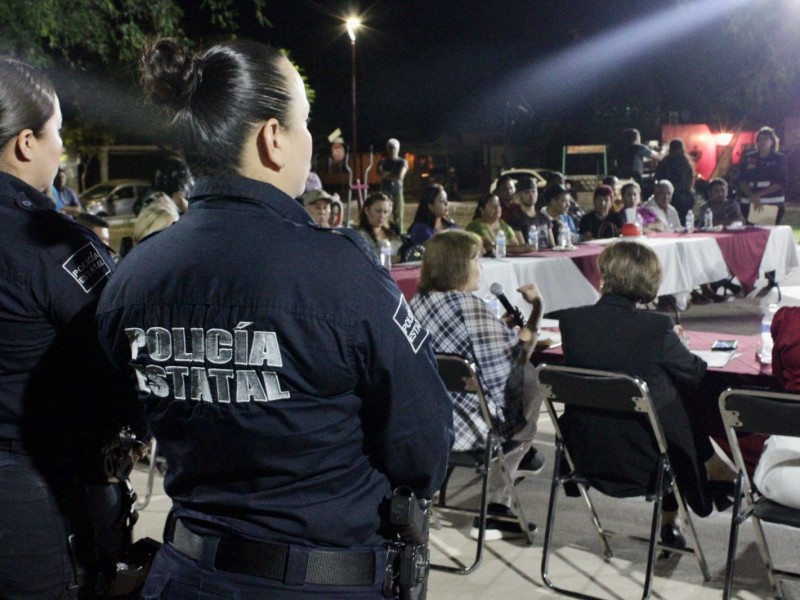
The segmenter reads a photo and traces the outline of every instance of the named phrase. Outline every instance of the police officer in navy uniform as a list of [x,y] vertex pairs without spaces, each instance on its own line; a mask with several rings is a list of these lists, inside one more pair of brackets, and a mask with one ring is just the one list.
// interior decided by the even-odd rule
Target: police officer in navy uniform
[[785,190],[787,175],[784,155],[779,150],[779,139],[773,128],[765,126],[758,131],[756,138],[756,150],[748,153],[743,156],[739,166],[738,187],[740,194],[741,211],[746,220],[750,215],[751,205],[756,212],[762,210],[762,205],[772,205],[777,207],[775,225],[780,224],[785,210]]
[[113,369],[98,343],[94,315],[99,295],[115,265],[102,243],[92,232],[52,209],[50,200],[45,194],[57,171],[62,150],[60,105],[52,85],[38,70],[10,58],[0,59],[0,297],[0,596],[7,598],[76,598],[85,571],[98,556],[88,502],[105,493],[102,449],[130,416],[124,411],[137,408],[134,387]]
[[190,196],[190,210],[175,225],[139,245],[122,263],[103,295],[98,310],[99,337],[116,364],[133,371],[146,398],[146,417],[169,465],[164,487],[174,503],[162,549],[157,554],[143,592],[145,598],[197,598],[201,585],[207,597],[332,598],[381,598],[390,529],[386,512],[393,487],[407,486],[421,498],[430,498],[442,482],[453,438],[451,402],[439,378],[426,330],[415,320],[397,286],[358,234],[316,226],[294,198],[302,193],[313,149],[307,126],[309,107],[301,78],[290,62],[272,47],[245,41],[223,43],[193,57],[167,39],[152,45],[143,58],[143,80],[153,100],[174,110],[176,131],[197,180]]

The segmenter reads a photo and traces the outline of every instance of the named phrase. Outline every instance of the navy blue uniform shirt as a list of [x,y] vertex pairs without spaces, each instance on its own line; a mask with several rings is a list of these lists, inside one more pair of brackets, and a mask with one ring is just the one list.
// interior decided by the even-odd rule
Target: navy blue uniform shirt
[[93,232],[51,209],[50,199],[22,181],[6,173],[0,173],[0,356],[0,438],[23,440],[27,450],[38,458],[40,468],[56,470],[72,460],[88,470],[99,464],[99,444],[108,441],[108,433],[136,416],[130,409],[138,410],[132,385],[113,369],[97,341],[94,314],[100,293],[114,268],[114,262]]
[[[773,184],[779,184],[785,187],[786,181],[786,168],[784,155],[778,152],[773,152],[765,157],[761,157],[758,151],[753,151],[744,155],[740,162],[738,179],[737,184],[746,183],[756,191],[763,189]],[[763,203],[783,203],[785,194],[782,189],[771,193],[768,197],[761,198]],[[741,203],[746,204],[751,201],[743,194],[740,199]]]
[[167,230],[137,246],[122,262],[102,297],[97,314],[101,340],[120,369],[132,365],[146,398],[146,418],[169,464],[164,487],[173,500],[176,515],[227,533],[255,539],[335,547],[379,546],[386,540],[381,510],[394,485],[408,485],[422,497],[430,497],[442,482],[453,438],[451,401],[438,376],[427,333],[414,318],[395,283],[357,233],[316,227],[297,202],[269,184],[233,176],[200,178],[193,189],[189,212]]

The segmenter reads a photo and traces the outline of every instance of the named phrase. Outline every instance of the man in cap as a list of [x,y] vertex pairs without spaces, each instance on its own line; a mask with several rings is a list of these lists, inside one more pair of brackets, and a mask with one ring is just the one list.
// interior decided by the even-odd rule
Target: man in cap
[[381,191],[389,195],[393,202],[392,216],[394,222],[398,227],[400,232],[404,230],[403,224],[404,206],[403,183],[408,167],[407,161],[399,156],[400,143],[396,138],[390,138],[386,145],[387,157],[382,159],[378,164],[377,171],[381,179]]
[[525,241],[534,245],[537,243],[537,240],[529,240],[529,234],[530,228],[537,224],[537,215],[536,204],[538,196],[538,191],[535,181],[530,177],[520,177],[517,181],[516,190],[514,197],[516,201],[515,210],[509,211],[509,213],[505,218],[506,222],[514,229],[521,232]]
[[331,204],[333,200],[331,195],[321,189],[307,191],[302,196],[303,204],[306,210],[316,224],[322,227],[330,227],[329,221],[331,212]]

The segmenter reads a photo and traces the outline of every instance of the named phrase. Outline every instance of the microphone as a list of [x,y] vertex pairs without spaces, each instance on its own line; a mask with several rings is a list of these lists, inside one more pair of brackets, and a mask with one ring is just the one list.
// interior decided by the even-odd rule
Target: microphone
[[504,290],[501,284],[497,283],[493,283],[490,287],[490,292],[495,296],[496,296],[505,309],[511,316],[514,323],[520,327],[524,326],[525,320],[520,310],[511,303],[504,293]]

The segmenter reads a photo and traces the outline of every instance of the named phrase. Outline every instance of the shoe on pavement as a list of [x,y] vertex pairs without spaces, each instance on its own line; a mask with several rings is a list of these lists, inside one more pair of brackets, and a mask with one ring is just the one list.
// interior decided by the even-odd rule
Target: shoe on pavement
[[[484,541],[495,541],[503,539],[517,539],[525,536],[524,533],[510,508],[498,503],[490,503],[487,508],[487,515],[486,526],[484,537]],[[470,537],[477,540],[479,536],[479,520],[476,516],[473,521],[473,525],[470,533]],[[528,523],[528,528],[531,533],[535,532],[537,528],[534,523]],[[493,515],[500,517],[507,517],[515,520],[509,521],[492,518]]]
[[713,300],[709,298],[697,290],[693,290],[691,293],[691,303],[695,305],[705,305],[709,304],[713,302]]
[[542,472],[545,464],[545,458],[535,447],[531,447],[522,459],[517,469],[516,477],[523,477],[537,475]]

